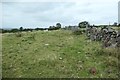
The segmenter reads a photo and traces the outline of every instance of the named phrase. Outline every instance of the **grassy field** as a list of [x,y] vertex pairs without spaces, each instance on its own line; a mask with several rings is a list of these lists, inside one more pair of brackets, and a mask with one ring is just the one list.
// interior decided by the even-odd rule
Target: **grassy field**
[[[0,80],[2,77],[2,45],[0,45]],[[2,35],[0,33],[0,44],[2,44]]]
[[[22,33],[22,37],[16,37],[16,34],[2,34],[2,60],[3,58],[2,65],[2,74],[4,78],[20,78],[18,77],[27,78],[69,78],[96,78],[107,78],[111,77],[112,78],[116,78],[118,75],[118,54],[120,51],[117,51],[120,49],[112,49],[106,48],[108,49],[102,49],[101,47],[101,43],[99,42],[90,42],[92,41],[86,39],[85,34],[79,35],[73,35],[71,31],[58,30],[56,31],[50,31],[46,32],[42,31],[26,32]],[[95,67],[97,72],[95,75],[92,74],[88,71],[93,67]]]

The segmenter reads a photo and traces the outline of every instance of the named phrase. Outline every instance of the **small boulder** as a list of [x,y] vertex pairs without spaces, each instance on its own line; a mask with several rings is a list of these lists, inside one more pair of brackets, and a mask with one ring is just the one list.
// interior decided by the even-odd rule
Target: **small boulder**
[[49,46],[49,44],[45,44],[45,46]]
[[89,72],[94,75],[98,72],[97,71],[95,67],[91,67],[93,68],[90,68]]
[[78,52],[79,55],[81,52]]
[[61,58],[60,56],[59,60],[63,60],[62,56]]

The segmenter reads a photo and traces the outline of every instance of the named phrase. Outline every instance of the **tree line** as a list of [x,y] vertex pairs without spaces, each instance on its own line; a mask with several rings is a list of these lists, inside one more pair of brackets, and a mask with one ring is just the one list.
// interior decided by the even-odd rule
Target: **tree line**
[[[0,33],[12,33],[24,31],[30,31],[31,32],[35,30],[35,31],[42,30],[57,30],[62,28],[61,25],[61,23],[57,23],[56,26],[49,26],[49,28],[33,28],[35,29],[31,28],[24,28],[22,27],[18,28],[20,29],[16,28],[10,30],[4,29],[0,29]],[[82,28],[90,27],[94,27],[92,26],[97,27],[103,27],[99,25],[99,26],[94,25],[90,25],[90,23],[86,21],[82,21],[84,22],[80,22],[76,27]],[[66,26],[62,29],[71,29],[69,28],[74,27],[76,26]],[[112,26],[120,26],[120,23],[119,25],[115,22]],[[106,26],[108,25],[103,25]]]
[[45,30],[57,30],[61,28],[61,24],[59,23],[57,23],[56,26],[51,26],[48,28],[33,28],[35,29],[31,28],[26,28],[20,27],[19,29],[17,28],[6,30],[8,29],[0,29],[0,33],[13,33],[17,32],[28,31],[32,32],[32,31]]

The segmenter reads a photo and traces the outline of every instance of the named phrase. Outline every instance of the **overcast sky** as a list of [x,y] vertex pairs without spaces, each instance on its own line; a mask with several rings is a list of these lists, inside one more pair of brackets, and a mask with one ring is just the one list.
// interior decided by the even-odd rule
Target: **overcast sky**
[[87,21],[91,23],[89,24],[108,24],[109,22],[112,24],[118,21],[118,1],[120,0],[71,0],[67,1],[59,0],[61,1],[53,0],[55,1],[47,0],[40,0],[42,1],[34,0],[3,0],[2,3],[2,20],[3,22],[2,27],[5,28],[18,28],[22,26],[22,27],[29,28],[44,27],[48,27],[54,25],[59,22],[60,23],[64,26],[67,25],[78,25],[78,23],[82,21]]

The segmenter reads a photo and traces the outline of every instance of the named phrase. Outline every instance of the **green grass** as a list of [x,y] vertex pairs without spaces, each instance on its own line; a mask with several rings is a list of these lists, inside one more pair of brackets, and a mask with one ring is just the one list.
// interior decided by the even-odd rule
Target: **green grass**
[[[3,76],[2,75],[2,45],[0,45],[0,76]],[[0,44],[2,44],[2,35],[0,33]],[[0,78],[1,78],[2,77],[0,77]]]
[[[2,73],[3,77],[10,78],[20,78],[18,77],[27,78],[41,78],[45,77],[50,78],[74,78],[100,78],[107,78],[109,77],[116,78],[118,73],[118,67],[116,66],[118,63],[118,59],[116,55],[120,52],[116,51],[118,49],[112,49],[108,50],[104,49],[101,49],[101,43],[99,42],[90,42],[90,40],[86,40],[85,34],[79,35],[75,35],[70,31],[58,30],[56,31],[50,31],[46,32],[42,31],[38,31],[22,33],[22,37],[16,37],[16,34],[3,34],[2,37],[2,46],[3,44],[2,51],[2,56],[3,60],[2,65]],[[95,67],[97,70],[97,74],[94,75],[89,72],[90,67]],[[108,73],[108,70],[111,70],[111,73]],[[31,36],[35,35],[35,37],[34,38]]]

